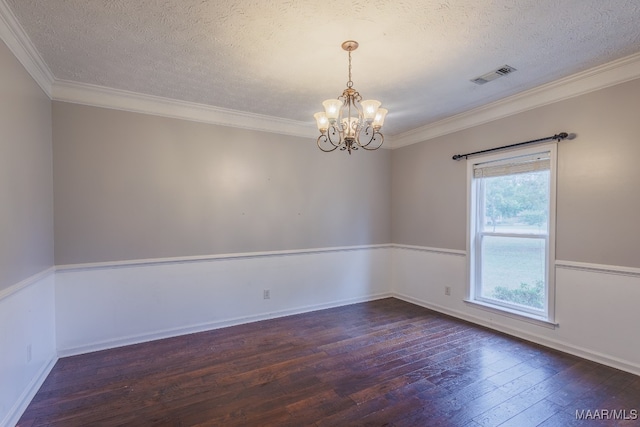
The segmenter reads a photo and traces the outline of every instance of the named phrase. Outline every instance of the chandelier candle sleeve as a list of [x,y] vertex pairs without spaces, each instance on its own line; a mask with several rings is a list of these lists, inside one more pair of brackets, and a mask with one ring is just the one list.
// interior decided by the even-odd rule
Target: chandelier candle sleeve
[[325,114],[327,118],[331,124],[335,124],[339,116],[340,110],[343,103],[338,99],[329,99],[322,102],[325,109]]
[[371,124],[375,118],[379,108],[382,102],[375,100],[367,100],[361,102],[363,110],[363,114],[364,118],[367,122],[367,123]]
[[328,120],[325,112],[319,112],[314,114],[314,116],[316,120],[317,126],[319,131],[323,134],[327,131],[329,121]]
[[383,108],[379,108],[376,114],[374,119],[373,124],[374,129],[379,129],[383,126],[384,120],[388,111],[387,110]]
[[383,125],[387,110],[380,107],[382,102],[375,100],[363,100],[358,91],[354,89],[351,74],[351,52],[359,47],[356,41],[345,41],[342,45],[343,49],[348,52],[349,66],[349,79],[347,83],[347,87],[338,98],[325,100],[322,104],[325,112],[319,112],[314,115],[320,135],[317,140],[317,145],[322,151],[329,152],[339,149],[350,153],[361,148],[367,150],[376,150],[384,143],[384,136],[380,131]]

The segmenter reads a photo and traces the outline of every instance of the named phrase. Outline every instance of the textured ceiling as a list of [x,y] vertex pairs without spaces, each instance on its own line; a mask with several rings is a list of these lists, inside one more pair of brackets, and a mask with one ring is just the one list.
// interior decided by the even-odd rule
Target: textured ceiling
[[[385,127],[387,134],[397,134],[640,51],[640,0],[393,0],[345,1],[327,0],[5,0],[57,80],[80,82],[311,123],[323,100],[339,96],[347,81],[347,55],[339,46],[346,39],[358,40],[360,47],[353,55],[353,82],[364,98],[377,98],[390,110]],[[473,85],[469,80],[508,63],[519,71],[483,86]]]

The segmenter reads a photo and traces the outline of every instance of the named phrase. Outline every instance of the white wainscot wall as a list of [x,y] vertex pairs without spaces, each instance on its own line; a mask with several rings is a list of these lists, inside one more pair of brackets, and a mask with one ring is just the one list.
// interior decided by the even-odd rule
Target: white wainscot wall
[[23,281],[0,293],[0,426],[14,426],[49,373],[57,360],[55,338],[54,269],[52,268]]
[[[391,248],[387,246],[375,246],[277,253],[243,254],[199,259],[171,259],[163,261],[153,260],[131,264],[106,264],[90,266],[61,266],[56,273],[56,320],[58,355],[65,356],[281,316],[381,298],[390,296],[389,285],[391,278]],[[263,290],[270,290],[270,299],[263,299]]]
[[[562,261],[556,261],[556,317],[557,327],[548,327],[482,309],[464,302],[466,295],[466,256],[464,252],[394,245],[392,252],[392,283],[394,295],[401,299],[569,353],[640,375],[640,341],[637,336],[640,323],[640,270],[621,267],[596,265]],[[445,289],[448,285],[451,289],[451,296],[445,295]]]
[[[54,276],[52,268],[18,284],[0,294],[0,426],[14,426],[59,357],[314,310],[392,296],[557,349],[640,375],[640,344],[636,326],[640,324],[640,269],[556,261],[556,328],[547,327],[480,309],[466,303],[466,254],[461,251],[393,245],[327,249],[280,253],[243,254],[214,257],[142,261],[138,262],[58,267]],[[270,290],[271,299],[263,299],[264,289]],[[445,295],[445,287],[451,287],[451,296]]]

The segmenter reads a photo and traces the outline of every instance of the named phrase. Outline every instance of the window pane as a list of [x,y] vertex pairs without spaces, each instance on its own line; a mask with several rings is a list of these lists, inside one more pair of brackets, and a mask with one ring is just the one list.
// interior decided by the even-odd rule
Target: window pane
[[484,213],[481,224],[484,232],[534,233],[546,233],[548,221],[549,191],[549,182],[550,174],[548,170],[495,177],[483,178],[484,192]]
[[545,293],[545,239],[485,236],[482,238],[481,275],[480,297],[510,303],[523,305],[531,308],[540,310],[544,309]]

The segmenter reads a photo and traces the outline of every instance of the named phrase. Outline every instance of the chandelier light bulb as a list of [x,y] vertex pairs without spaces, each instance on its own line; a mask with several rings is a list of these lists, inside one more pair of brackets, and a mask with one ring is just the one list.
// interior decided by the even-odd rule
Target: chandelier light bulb
[[326,132],[328,128],[329,122],[326,116],[325,112],[319,112],[314,114],[314,119],[315,117],[316,121],[318,129],[322,134],[326,133]]
[[367,100],[361,102],[363,110],[363,115],[365,120],[370,123],[375,119],[376,115],[381,104],[381,102],[376,100]]
[[373,127],[378,129],[382,127],[387,113],[388,113],[388,110],[383,108],[379,108],[375,116],[373,123]]
[[343,103],[340,99],[335,98],[333,99],[324,100],[323,104],[325,111],[326,116],[330,123],[335,123],[339,116],[340,110]]
[[358,126],[358,118],[356,117],[351,117],[349,118],[343,118],[342,121],[345,136],[351,138],[355,137],[357,128]]

